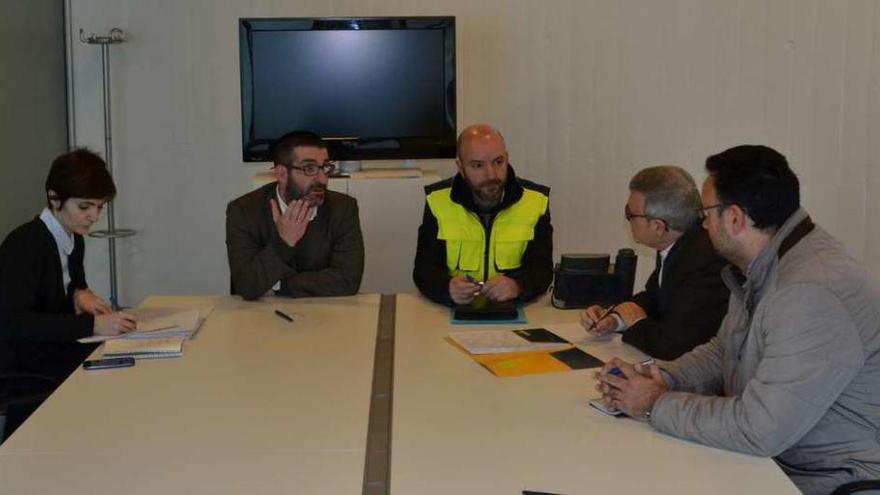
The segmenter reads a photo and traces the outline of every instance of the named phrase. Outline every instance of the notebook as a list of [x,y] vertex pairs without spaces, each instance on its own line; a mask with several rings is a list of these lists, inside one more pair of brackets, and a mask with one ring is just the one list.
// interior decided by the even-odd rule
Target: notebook
[[108,341],[104,344],[103,353],[103,357],[133,357],[137,359],[169,358],[183,356],[183,344],[185,337],[180,336],[151,339],[117,339]]
[[167,308],[161,307],[159,308],[136,308],[125,310],[137,318],[137,327],[135,331],[119,335],[109,336],[92,336],[79,339],[80,343],[91,343],[102,342],[117,339],[151,339],[181,336],[188,339],[192,338],[210,313],[213,307],[207,307],[195,309]]
[[175,337],[179,336],[189,339],[193,337],[214,307],[205,307],[196,309],[162,308],[137,308],[133,311],[138,320],[138,330],[124,335],[121,338],[132,339]]
[[517,319],[519,315],[518,309],[514,301],[497,302],[491,301],[481,295],[476,296],[471,304],[465,305],[455,306],[453,312],[453,319],[461,321],[475,320],[482,321],[487,321],[504,320],[508,321]]

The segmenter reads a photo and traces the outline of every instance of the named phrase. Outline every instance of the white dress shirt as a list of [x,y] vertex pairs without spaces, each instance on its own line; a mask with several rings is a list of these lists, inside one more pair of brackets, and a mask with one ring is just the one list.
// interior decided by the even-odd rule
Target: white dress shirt
[[57,248],[62,271],[64,290],[66,294],[71,280],[69,270],[69,263],[68,259],[74,248],[74,238],[72,234],[67,233],[63,227],[54,215],[48,208],[44,208],[39,216],[40,220],[45,224],[55,241]]
[[[658,290],[661,285],[662,281],[663,270],[667,256],[676,243],[677,241],[671,244],[659,252],[660,260],[660,265],[658,268]],[[617,325],[614,331],[617,332],[622,332],[628,329],[630,325],[626,325],[622,318],[616,313],[610,314],[615,318]]]
[[662,284],[663,268],[667,257],[669,253],[674,246],[678,242],[677,240],[671,244],[666,248],[659,252],[660,258],[661,259],[660,264],[658,276],[658,289]]

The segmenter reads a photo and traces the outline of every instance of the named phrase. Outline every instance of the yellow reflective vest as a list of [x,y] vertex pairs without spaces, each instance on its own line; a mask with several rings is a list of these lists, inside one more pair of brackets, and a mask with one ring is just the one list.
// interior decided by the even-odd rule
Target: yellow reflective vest
[[469,275],[479,281],[488,280],[498,273],[519,268],[529,241],[534,239],[535,227],[540,217],[547,212],[549,197],[537,191],[524,188],[521,199],[498,213],[494,219],[488,241],[482,224],[478,215],[452,200],[452,186],[430,192],[427,196],[427,203],[438,224],[438,239],[445,241],[447,266],[451,276]]

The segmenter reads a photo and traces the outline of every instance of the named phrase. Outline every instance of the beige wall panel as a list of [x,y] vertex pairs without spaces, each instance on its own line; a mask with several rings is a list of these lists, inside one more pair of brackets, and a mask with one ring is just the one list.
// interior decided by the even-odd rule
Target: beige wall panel
[[[880,21],[877,1],[763,0],[551,0],[544,2],[525,0],[300,1],[296,0],[202,1],[73,0],[74,26],[100,32],[117,25],[129,31],[132,41],[113,50],[114,117],[120,187],[119,223],[142,229],[137,237],[120,243],[121,290],[124,302],[132,303],[149,293],[224,292],[229,284],[223,240],[225,202],[247,190],[258,166],[241,163],[237,18],[247,16],[456,15],[457,21],[459,125],[487,120],[503,130],[518,174],[550,186],[557,252],[610,252],[633,244],[621,215],[629,177],[641,167],[661,163],[680,163],[702,181],[705,156],[741,143],[768,143],[786,154],[802,180],[804,203],[814,216],[880,275],[880,233],[873,216],[880,200],[873,192],[880,184],[880,82]],[[77,44],[74,50],[74,72],[77,78],[77,133],[80,143],[101,147],[99,51]],[[89,279],[100,287],[106,280],[104,244],[89,242]],[[651,252],[640,248],[642,259],[638,280],[644,280],[653,264]],[[444,177],[454,172],[451,160],[429,162]]]

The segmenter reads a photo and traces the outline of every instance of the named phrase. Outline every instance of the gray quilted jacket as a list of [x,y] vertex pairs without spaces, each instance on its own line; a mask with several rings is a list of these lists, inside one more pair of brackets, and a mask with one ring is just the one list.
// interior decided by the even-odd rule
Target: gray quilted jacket
[[843,246],[822,229],[815,227],[779,257],[780,246],[800,224],[809,222],[807,213],[801,209],[791,216],[752,263],[744,279],[731,265],[724,269],[723,278],[731,290],[728,311],[715,338],[662,368],[673,391],[665,394],[654,404],[651,422],[656,430],[711,446],[761,456],[773,457],[804,493],[827,494],[838,485],[859,479],[880,478],[880,444],[878,438],[880,411],[880,293],[865,269],[845,253]]

